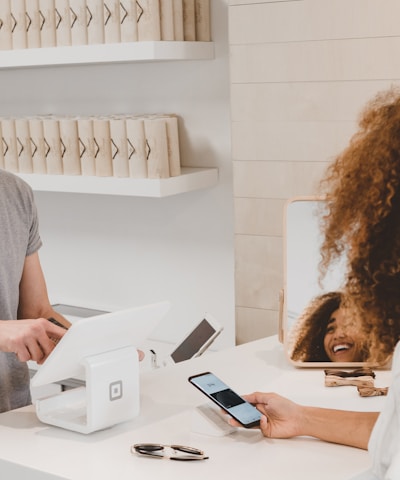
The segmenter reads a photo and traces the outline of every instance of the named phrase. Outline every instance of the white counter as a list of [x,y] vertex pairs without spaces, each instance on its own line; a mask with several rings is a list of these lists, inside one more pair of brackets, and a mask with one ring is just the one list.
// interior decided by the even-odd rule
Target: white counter
[[[42,424],[38,421],[33,406],[5,413],[0,415],[0,470],[2,478],[12,479],[27,478],[31,480],[60,478],[65,479],[152,479],[175,480],[185,478],[199,480],[220,478],[262,480],[283,480],[295,478],[299,480],[336,480],[347,479],[369,467],[370,461],[367,451],[327,443],[306,437],[283,440],[265,439],[258,430],[239,429],[225,436],[212,436],[193,432],[192,425],[196,405],[204,404],[206,398],[187,382],[188,375],[211,370],[240,394],[256,391],[275,391],[301,403],[355,410],[381,410],[386,397],[361,398],[355,387],[324,387],[324,371],[317,369],[296,369],[289,364],[276,337],[270,337],[220,352],[217,352],[169,367],[141,373],[141,413],[136,419],[103,431],[85,435]],[[202,448],[209,456],[208,460],[196,462],[177,462],[136,456],[130,453],[130,445],[141,442],[174,443]],[[376,384],[381,387],[390,384],[390,371],[377,372]]]

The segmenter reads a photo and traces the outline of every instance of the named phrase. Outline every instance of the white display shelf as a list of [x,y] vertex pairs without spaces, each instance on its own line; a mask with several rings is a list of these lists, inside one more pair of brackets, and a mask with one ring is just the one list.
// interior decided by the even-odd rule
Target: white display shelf
[[159,61],[214,59],[214,42],[144,41],[138,42],[69,46],[45,48],[34,48],[14,50],[0,50],[0,68],[36,67],[41,66],[68,65],[134,62]]
[[22,178],[36,191],[49,192],[78,193],[123,196],[158,197],[164,197],[211,187],[217,184],[218,180],[218,168],[203,168],[183,167],[181,175],[164,179],[142,179],[88,176],[45,175],[37,174],[17,174]]

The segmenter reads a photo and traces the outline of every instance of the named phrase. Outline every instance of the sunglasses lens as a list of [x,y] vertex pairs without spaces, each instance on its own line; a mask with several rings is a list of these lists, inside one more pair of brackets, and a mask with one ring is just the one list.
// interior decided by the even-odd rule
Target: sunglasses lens
[[171,449],[172,447],[174,450],[190,454],[195,455],[203,455],[203,453],[201,450],[191,447],[184,446],[180,445],[171,445]]
[[198,456],[178,456],[176,457],[170,457],[170,460],[181,461],[192,461],[205,460],[209,458],[210,457]]
[[157,444],[138,444],[134,445],[134,447],[135,450],[140,453],[143,452],[149,453],[154,452],[158,452],[164,450],[164,446]]

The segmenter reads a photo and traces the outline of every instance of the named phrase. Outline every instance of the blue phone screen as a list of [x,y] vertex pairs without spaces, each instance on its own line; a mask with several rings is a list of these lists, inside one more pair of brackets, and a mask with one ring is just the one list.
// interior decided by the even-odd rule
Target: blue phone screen
[[252,405],[246,401],[232,390],[228,386],[212,373],[206,373],[201,375],[192,377],[190,379],[191,384],[192,383],[226,411],[234,418],[244,425],[244,426],[255,425],[259,422],[261,415],[259,411]]

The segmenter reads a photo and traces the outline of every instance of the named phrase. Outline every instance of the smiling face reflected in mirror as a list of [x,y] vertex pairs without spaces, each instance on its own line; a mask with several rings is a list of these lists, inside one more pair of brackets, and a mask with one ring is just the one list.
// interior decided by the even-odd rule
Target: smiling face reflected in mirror
[[368,356],[367,337],[363,335],[360,323],[354,314],[343,305],[342,293],[334,291],[317,296],[310,303],[290,331],[290,337],[288,344],[290,358],[296,362],[339,362],[344,363],[365,362]]
[[362,342],[360,342],[359,331],[354,324],[347,318],[346,314],[347,312],[345,308],[339,308],[330,315],[324,338],[324,349],[331,362],[355,362],[364,361],[365,359],[362,349]]

